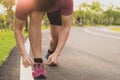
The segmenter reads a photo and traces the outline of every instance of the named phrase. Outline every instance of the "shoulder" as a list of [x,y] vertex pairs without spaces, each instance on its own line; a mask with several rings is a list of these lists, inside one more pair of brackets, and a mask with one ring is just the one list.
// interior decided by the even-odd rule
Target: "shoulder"
[[18,0],[17,4],[16,5],[16,9],[25,11],[29,11],[29,10],[33,9],[34,5],[34,4],[33,0]]
[[31,4],[33,4],[32,1],[32,0],[27,1],[29,0],[18,0],[17,4],[16,5],[16,9],[15,13],[16,17],[20,18],[21,19],[25,19],[29,13],[31,10],[32,12],[32,9],[33,5]]
[[65,15],[71,15],[73,12],[73,0],[65,0],[63,5],[62,8],[62,14]]
[[65,8],[70,7],[68,8],[73,7],[73,0],[64,0],[66,1],[62,0],[60,1],[64,1],[63,6]]

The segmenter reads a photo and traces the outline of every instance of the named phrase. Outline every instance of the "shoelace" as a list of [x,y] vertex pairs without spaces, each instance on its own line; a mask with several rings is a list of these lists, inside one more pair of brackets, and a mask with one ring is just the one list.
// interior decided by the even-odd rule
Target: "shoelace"
[[44,69],[44,65],[41,63],[35,63],[34,66],[35,71],[37,69],[42,69],[40,68]]

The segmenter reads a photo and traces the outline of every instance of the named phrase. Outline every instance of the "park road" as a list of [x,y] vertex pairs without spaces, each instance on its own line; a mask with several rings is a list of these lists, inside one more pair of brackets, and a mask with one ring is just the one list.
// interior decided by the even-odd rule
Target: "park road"
[[[45,68],[47,72],[47,79],[45,80],[120,80],[120,33],[116,33],[108,31],[105,31],[100,28],[92,27],[94,28],[72,28],[71,31],[70,35],[65,47],[64,48],[59,59],[59,64],[61,64],[57,67],[51,67],[45,66]],[[47,50],[49,47],[50,34],[49,31],[45,31],[44,33],[43,31],[43,40],[42,42],[43,57],[47,51]],[[25,76],[29,77],[28,75]],[[22,78],[21,80],[23,80]],[[33,80],[32,78],[31,80]]]

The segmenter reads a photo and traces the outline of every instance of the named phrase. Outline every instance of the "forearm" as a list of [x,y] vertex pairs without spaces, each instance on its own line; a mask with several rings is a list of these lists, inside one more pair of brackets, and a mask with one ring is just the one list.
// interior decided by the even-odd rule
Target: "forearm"
[[69,35],[70,31],[70,27],[65,27],[63,26],[60,34],[57,46],[55,52],[57,55],[61,55],[60,54],[64,46],[65,45]]
[[14,29],[15,38],[20,51],[21,56],[27,55],[26,54],[26,52],[24,44],[24,37],[22,31],[23,30]]

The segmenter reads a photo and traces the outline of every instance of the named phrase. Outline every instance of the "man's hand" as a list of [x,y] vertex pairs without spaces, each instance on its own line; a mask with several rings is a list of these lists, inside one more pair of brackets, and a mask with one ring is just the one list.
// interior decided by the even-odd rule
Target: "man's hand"
[[35,63],[33,61],[31,57],[32,56],[27,55],[23,56],[22,57],[22,61],[25,68],[27,68]]
[[56,53],[52,53],[54,54],[51,54],[45,64],[48,65],[57,65],[58,63],[58,55]]

